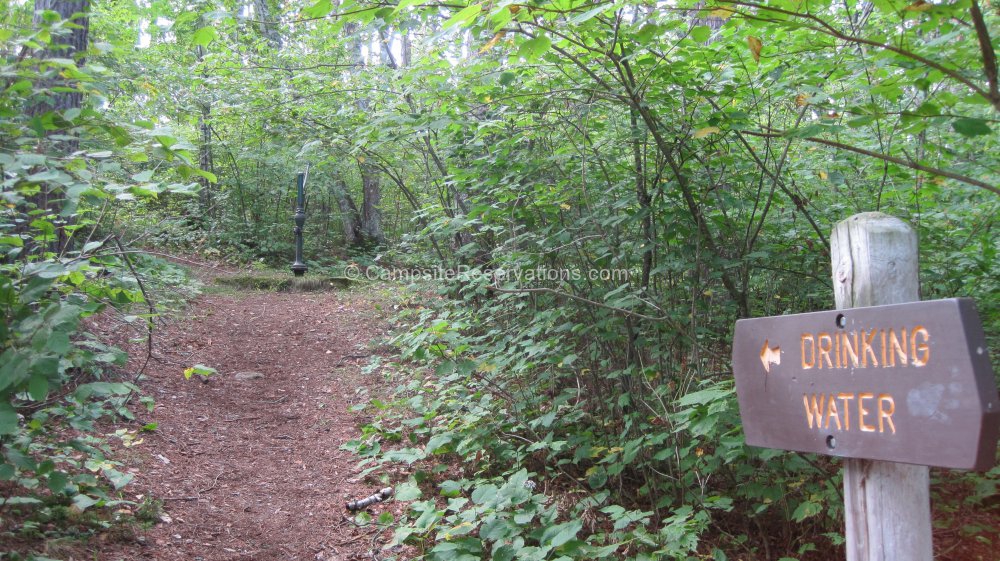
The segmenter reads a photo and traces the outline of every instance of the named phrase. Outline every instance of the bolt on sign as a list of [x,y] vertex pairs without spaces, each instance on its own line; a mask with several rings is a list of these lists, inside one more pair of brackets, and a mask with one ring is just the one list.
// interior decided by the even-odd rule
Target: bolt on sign
[[994,465],[1000,422],[1000,401],[978,313],[971,299],[941,300],[739,320],[736,324],[733,346],[733,369],[746,442],[754,446],[950,468],[988,470]]

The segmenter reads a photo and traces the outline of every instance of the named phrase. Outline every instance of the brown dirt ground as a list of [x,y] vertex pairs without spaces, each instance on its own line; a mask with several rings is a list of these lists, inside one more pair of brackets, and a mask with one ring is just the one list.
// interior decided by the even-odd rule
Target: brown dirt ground
[[[157,423],[156,431],[143,434],[144,443],[130,449],[135,482],[126,489],[130,499],[140,501],[149,496],[163,501],[162,522],[128,540],[101,546],[100,559],[226,561],[279,560],[372,559],[384,543],[375,530],[356,526],[344,503],[379,491],[379,483],[357,480],[357,458],[338,448],[358,435],[363,418],[349,408],[364,401],[378,380],[360,373],[372,353],[370,343],[386,334],[387,326],[373,296],[359,291],[300,293],[245,292],[201,295],[190,305],[186,317],[158,333],[156,351],[141,387],[156,400],[155,412],[140,417],[143,423]],[[197,376],[185,381],[182,370],[199,363],[219,371],[204,383]],[[391,502],[370,507],[373,515],[388,509],[397,515],[402,506]]]

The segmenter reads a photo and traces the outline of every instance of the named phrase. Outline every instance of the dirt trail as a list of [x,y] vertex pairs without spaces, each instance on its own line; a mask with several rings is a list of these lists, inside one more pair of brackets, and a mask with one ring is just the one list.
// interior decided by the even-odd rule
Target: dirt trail
[[[293,294],[259,292],[203,295],[191,304],[186,317],[159,334],[156,354],[142,387],[157,400],[155,411],[140,420],[158,423],[155,432],[144,434],[145,441],[135,448],[136,481],[126,489],[130,498],[150,495],[163,500],[163,521],[132,541],[105,547],[100,559],[209,561],[371,559],[372,530],[357,528],[345,515],[344,502],[378,491],[372,484],[356,480],[358,459],[338,447],[358,435],[359,416],[349,411],[351,405],[365,400],[365,383],[359,369],[368,362],[370,341],[384,335],[388,324],[378,316],[373,298],[358,291]],[[186,381],[181,372],[198,363],[220,371],[204,383],[196,376]],[[376,512],[396,505],[378,505]]]

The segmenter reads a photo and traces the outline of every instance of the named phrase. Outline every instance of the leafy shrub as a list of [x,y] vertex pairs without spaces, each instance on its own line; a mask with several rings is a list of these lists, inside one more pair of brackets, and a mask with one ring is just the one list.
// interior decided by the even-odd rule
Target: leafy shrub
[[[148,274],[167,284],[182,282],[177,270],[164,262],[134,256],[115,231],[111,216],[138,199],[192,194],[195,184],[155,180],[152,171],[126,172],[127,166],[153,157],[165,164],[162,176],[186,179],[199,174],[183,144],[150,123],[113,122],[98,110],[105,68],[54,57],[47,48],[72,28],[54,12],[46,12],[39,28],[21,27],[5,30],[4,52],[21,52],[0,61],[0,73],[12,81],[0,93],[0,170],[2,210],[0,217],[0,395],[0,512],[5,539],[51,535],[45,523],[86,512],[101,511],[77,525],[66,523],[58,530],[82,535],[113,523],[120,490],[133,478],[113,459],[109,438],[123,439],[123,434],[102,435],[98,421],[111,416],[134,419],[126,405],[139,388],[119,375],[127,355],[86,330],[86,321],[107,309],[118,309],[128,320],[151,329],[156,310],[139,275]],[[83,100],[80,106],[52,104],[52,100],[71,91]]]
[[[375,367],[411,372],[401,377],[392,403],[372,402],[380,416],[346,447],[362,456],[372,473],[384,462],[404,462],[417,468],[416,476],[396,493],[399,500],[413,500],[408,515],[399,521],[394,543],[416,543],[429,560],[454,556],[463,558],[594,559],[615,555],[627,559],[686,559],[701,550],[704,536],[735,548],[768,541],[771,527],[783,528],[787,542],[774,544],[795,554],[818,546],[794,536],[830,533],[835,541],[840,498],[835,466],[819,459],[744,446],[731,381],[695,381],[687,392],[678,392],[651,372],[627,367],[606,371],[599,379],[567,352],[562,333],[584,329],[574,311],[542,305],[523,315],[503,316],[511,301],[470,308],[443,301],[438,308],[410,311],[410,328],[394,338],[407,363]],[[812,524],[811,532],[793,532],[793,524]],[[754,525],[749,527],[733,512],[748,513]]]

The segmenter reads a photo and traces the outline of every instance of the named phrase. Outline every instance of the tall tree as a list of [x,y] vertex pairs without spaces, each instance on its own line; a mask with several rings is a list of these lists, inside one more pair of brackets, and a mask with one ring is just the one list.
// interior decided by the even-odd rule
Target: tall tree
[[[383,245],[385,241],[380,205],[381,201],[381,180],[379,172],[376,166],[365,158],[361,157],[358,162],[362,183],[362,203],[360,211],[360,230],[365,244]],[[356,23],[350,23],[343,28],[350,37],[350,46],[353,65],[355,75],[360,74],[365,65],[363,49],[362,31]],[[371,114],[370,99],[365,96],[358,96],[355,101],[356,107],[362,115],[367,116]],[[377,56],[382,57],[381,52]]]
[[[77,67],[82,67],[85,62],[84,56],[88,47],[90,0],[36,0],[33,23],[38,28],[55,23],[49,44],[37,54],[42,78],[39,85],[48,92],[44,100],[29,107],[27,114],[53,124],[44,126],[47,136],[59,134],[61,139],[51,144],[51,150],[62,155],[70,155],[79,148],[79,140],[72,132],[71,119],[67,119],[69,112],[80,108],[83,98],[83,92],[64,77],[63,69],[60,65],[47,63],[46,59],[65,59],[74,60]],[[43,189],[29,199],[39,209],[45,209],[54,214],[59,214],[58,204],[64,199],[64,192]],[[68,248],[70,238],[67,232],[65,219],[53,219],[56,230],[56,236],[49,249],[61,253]],[[59,114],[61,119],[45,118],[49,114]],[[52,17],[53,13],[58,17],[58,22]]]
[[268,0],[251,0],[254,16],[257,22],[260,33],[268,42],[272,48],[280,49],[283,43],[281,34],[278,28],[278,22],[274,19],[270,5]]
[[[198,119],[198,125],[200,141],[198,145],[199,153],[199,167],[203,170],[214,173],[214,162],[212,140],[212,90],[206,86],[210,77],[208,69],[205,63],[206,49],[209,42],[198,38],[196,33],[195,44],[195,53],[197,65],[200,69],[201,79],[203,86],[197,104],[199,112]],[[211,181],[206,177],[200,177],[198,181],[201,185],[200,196],[203,216],[213,215],[213,195]],[[205,23],[202,17],[201,22]]]
[[364,235],[361,229],[361,218],[353,199],[348,194],[346,185],[340,177],[334,179],[333,188],[333,194],[340,210],[345,243],[349,246],[357,246],[363,242]]
[[[88,46],[90,0],[35,0],[34,24],[37,28],[52,22],[50,16],[54,12],[62,22],[46,48],[38,54],[40,59],[53,58],[74,59],[78,67],[85,63],[83,56]],[[31,115],[40,115],[48,111],[63,111],[80,107],[82,99],[82,92],[74,90],[66,91],[58,91],[52,90],[45,102],[33,106],[30,110]],[[63,85],[65,81],[59,77],[59,69],[54,66],[48,66],[45,75],[47,76],[44,85],[50,88]],[[70,147],[75,148],[76,144],[74,140]]]

